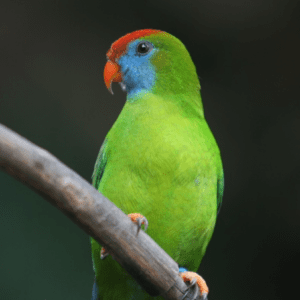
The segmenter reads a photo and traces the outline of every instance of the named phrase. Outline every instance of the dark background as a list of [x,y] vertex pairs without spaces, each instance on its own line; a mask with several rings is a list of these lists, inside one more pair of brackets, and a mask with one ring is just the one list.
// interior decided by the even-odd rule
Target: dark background
[[[173,1],[169,0],[135,1],[6,1],[0,3],[0,122],[52,153],[86,179],[90,180],[98,150],[106,134],[116,119],[125,101],[125,94],[115,85],[115,96],[110,95],[104,86],[102,74],[106,59],[105,55],[112,42],[127,33],[138,29],[149,28],[162,29],[176,36],[186,45],[194,61],[201,79],[202,93],[206,117],[221,149],[225,172],[225,196],[215,232],[199,272],[207,281],[211,291],[209,300],[286,299],[299,296],[300,210],[299,158],[300,146],[300,111],[299,94],[300,42],[299,2],[283,0],[247,0]],[[0,299],[29,300],[90,299],[93,280],[93,273],[88,236],[59,211],[35,193],[6,174],[0,172]]]

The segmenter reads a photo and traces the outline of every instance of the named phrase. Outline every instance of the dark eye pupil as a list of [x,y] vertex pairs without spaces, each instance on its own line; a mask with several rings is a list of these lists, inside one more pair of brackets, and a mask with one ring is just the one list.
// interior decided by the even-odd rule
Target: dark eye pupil
[[138,45],[138,52],[141,53],[147,53],[149,49],[148,45],[146,43],[142,43]]

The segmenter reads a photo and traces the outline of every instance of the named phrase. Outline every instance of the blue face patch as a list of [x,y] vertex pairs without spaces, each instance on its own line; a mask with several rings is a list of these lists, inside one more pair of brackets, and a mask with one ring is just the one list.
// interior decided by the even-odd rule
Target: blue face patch
[[144,40],[137,40],[128,45],[127,52],[118,59],[118,63],[121,69],[122,74],[123,82],[126,86],[126,89],[128,94],[128,98],[136,96],[139,92],[147,92],[151,90],[154,84],[155,80],[155,71],[150,61],[150,59],[156,50],[153,46],[152,50],[145,54],[140,54],[137,50],[139,44]]

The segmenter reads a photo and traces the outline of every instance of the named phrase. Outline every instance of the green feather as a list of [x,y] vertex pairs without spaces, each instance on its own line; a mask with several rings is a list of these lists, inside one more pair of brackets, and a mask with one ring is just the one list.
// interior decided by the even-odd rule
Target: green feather
[[94,169],[94,171],[92,177],[92,181],[93,185],[97,190],[98,188],[100,183],[104,170],[107,160],[105,149],[107,141],[105,140],[102,145],[99,152]]
[[224,189],[224,174],[223,171],[221,175],[219,175],[217,183],[217,200],[218,214],[219,212],[221,207],[223,195]]

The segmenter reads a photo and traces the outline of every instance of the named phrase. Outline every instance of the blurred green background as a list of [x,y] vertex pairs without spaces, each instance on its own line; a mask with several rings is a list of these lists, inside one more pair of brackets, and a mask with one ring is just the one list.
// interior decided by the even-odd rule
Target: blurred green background
[[[49,151],[89,181],[99,148],[106,134],[116,119],[125,101],[125,94],[115,85],[115,96],[110,95],[104,86],[102,74],[106,59],[106,53],[112,42],[128,32],[145,28],[162,29],[178,37],[190,52],[200,76],[206,117],[221,149],[225,172],[225,196],[215,233],[199,271],[207,281],[211,291],[209,300],[285,299],[298,292],[300,243],[299,238],[300,228],[299,177],[300,157],[300,103],[299,98],[300,40],[299,1],[272,0],[182,1],[161,0],[143,1],[53,1],[16,1],[2,0],[0,6],[0,122]],[[59,211],[24,185],[1,172],[0,181],[0,300],[31,300],[90,299],[93,281],[93,273],[88,236]]]

